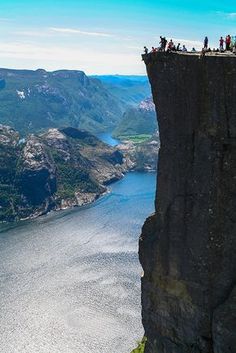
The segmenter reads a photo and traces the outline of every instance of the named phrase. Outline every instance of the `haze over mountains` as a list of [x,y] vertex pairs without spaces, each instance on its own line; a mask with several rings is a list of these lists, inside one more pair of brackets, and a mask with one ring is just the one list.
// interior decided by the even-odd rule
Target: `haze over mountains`
[[91,76],[99,79],[108,90],[124,104],[124,106],[131,105],[136,105],[151,95],[151,91],[148,79],[146,76],[142,76],[128,75],[127,76],[121,75],[105,75],[101,76]]
[[138,104],[141,100],[150,96],[150,88],[146,77],[138,76],[100,76],[96,78],[87,76],[84,72],[80,71],[60,70],[61,71],[50,72],[40,69],[35,71],[29,70],[20,70],[0,69],[0,123],[11,126],[17,130],[22,134],[38,131],[49,128],[59,128],[69,126],[87,130],[94,134],[103,131],[112,131],[118,124],[121,119],[123,114],[130,105]]

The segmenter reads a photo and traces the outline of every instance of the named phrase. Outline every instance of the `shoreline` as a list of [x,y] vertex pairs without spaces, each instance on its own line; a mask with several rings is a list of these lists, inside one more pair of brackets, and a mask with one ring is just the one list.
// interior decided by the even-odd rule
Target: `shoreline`
[[[55,214],[60,212],[69,210],[78,209],[82,208],[86,206],[90,206],[94,204],[105,196],[111,193],[112,191],[112,187],[106,186],[106,190],[103,193],[99,194],[90,201],[79,205],[69,205],[62,208],[57,207],[49,210],[38,213],[34,213],[34,214],[28,217],[16,219],[11,221],[2,221],[0,222],[0,226],[3,225],[14,225],[14,223],[22,223],[25,221],[34,220],[43,216],[47,216],[47,215],[55,213]],[[128,170],[123,176],[123,177],[117,180],[110,183],[110,185],[112,185],[124,179],[127,174],[132,173],[147,174],[156,173],[156,170],[145,170],[141,171],[137,170]]]

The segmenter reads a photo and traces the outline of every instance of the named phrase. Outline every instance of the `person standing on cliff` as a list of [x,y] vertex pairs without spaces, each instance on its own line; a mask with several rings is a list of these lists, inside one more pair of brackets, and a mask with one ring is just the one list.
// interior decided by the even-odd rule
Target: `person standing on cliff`
[[229,51],[230,49],[231,40],[231,36],[229,35],[227,35],[225,40],[226,46],[226,51]]
[[144,47],[144,52],[147,56],[148,52],[148,49],[145,45]]
[[167,41],[165,37],[160,36],[160,39],[161,51],[165,51],[165,46],[166,48]]
[[204,49],[207,50],[208,48],[208,37],[206,36],[204,40]]
[[219,41],[220,43],[220,51],[223,52],[224,50],[224,40],[222,36],[221,37]]

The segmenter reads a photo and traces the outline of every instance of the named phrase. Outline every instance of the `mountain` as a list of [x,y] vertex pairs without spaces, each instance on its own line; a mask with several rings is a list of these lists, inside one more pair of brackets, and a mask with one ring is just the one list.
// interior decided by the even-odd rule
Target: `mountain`
[[113,132],[113,135],[121,138],[130,135],[136,135],[143,134],[152,135],[157,129],[157,122],[156,115],[155,106],[151,98],[149,98],[144,100],[136,107],[129,108],[127,109],[118,125]]
[[115,97],[119,100],[124,112],[128,106],[132,106],[136,105],[141,101],[147,97],[151,96],[151,90],[149,82],[147,76],[135,76],[129,75],[125,76],[121,75],[106,75],[102,76],[91,76],[95,78],[98,78],[114,97]]
[[107,185],[112,182],[121,178],[127,167],[125,159],[120,151],[105,144],[89,133],[75,128],[50,129],[42,134],[30,134],[24,139],[20,139],[19,133],[7,126],[0,125],[0,221],[8,221],[30,217],[34,217],[54,209],[60,209],[92,202],[107,190]]
[[23,134],[49,128],[69,126],[87,130],[91,132],[96,132],[107,130],[112,130],[122,116],[122,109],[121,104],[98,79],[87,77],[84,72],[64,70],[50,72],[40,69],[35,71],[27,70],[20,70],[0,69],[0,123],[8,125],[16,129]]

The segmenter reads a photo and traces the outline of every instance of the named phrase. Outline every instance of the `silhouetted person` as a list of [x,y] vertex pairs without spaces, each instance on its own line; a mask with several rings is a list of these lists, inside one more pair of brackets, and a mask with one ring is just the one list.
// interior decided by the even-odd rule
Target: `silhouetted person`
[[204,49],[208,49],[208,37],[206,36],[204,40]]
[[185,45],[183,45],[182,51],[185,52],[187,52],[187,49]]
[[165,51],[166,46],[167,42],[166,38],[161,36],[160,35],[160,39],[161,51]]
[[163,39],[164,52],[167,44],[167,40],[165,36]]
[[224,49],[224,40],[222,36],[221,37],[219,41],[220,45],[219,46],[220,51],[222,51],[223,53]]
[[160,43],[159,41],[160,46],[160,50],[163,51],[164,49],[164,39],[161,35],[160,38]]
[[231,40],[231,36],[229,35],[227,35],[225,40],[226,46],[226,51],[229,51],[230,49]]
[[177,51],[181,51],[180,44],[179,42],[176,48]]
[[144,53],[147,54],[148,54],[148,49],[145,45],[144,47]]

